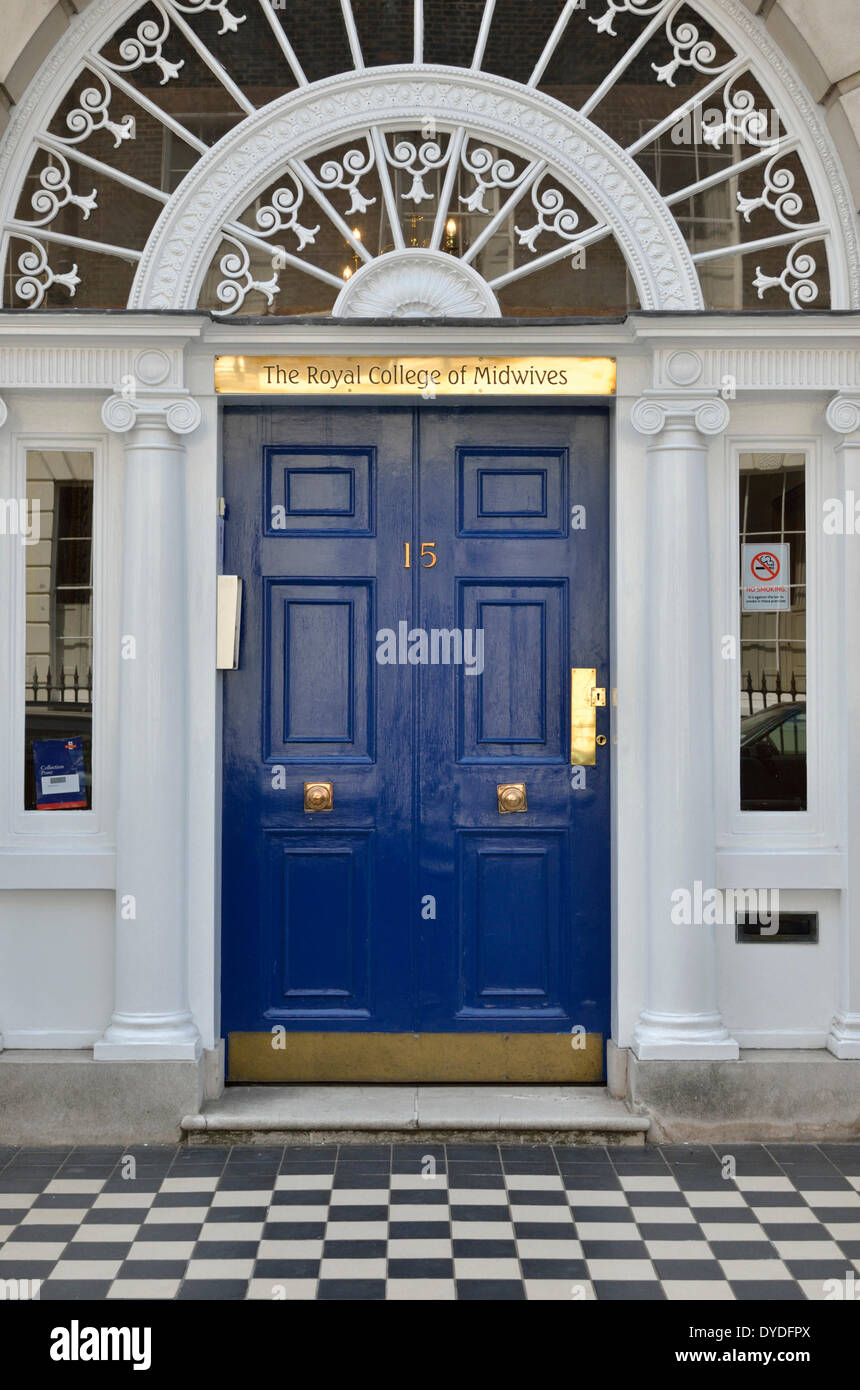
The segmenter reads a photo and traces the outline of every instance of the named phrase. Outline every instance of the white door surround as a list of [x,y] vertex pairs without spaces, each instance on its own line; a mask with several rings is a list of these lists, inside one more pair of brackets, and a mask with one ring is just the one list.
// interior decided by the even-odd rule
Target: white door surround
[[[860,322],[852,317],[793,319],[789,347],[783,320],[633,315],[624,325],[522,328],[518,352],[612,356],[619,362],[613,450],[613,1038],[642,1057],[725,1058],[737,1053],[721,1014],[739,1019],[747,1046],[828,1046],[839,1058],[860,1056],[860,988],[850,842],[860,800],[843,747],[823,737],[816,755],[824,795],[806,817],[789,817],[784,829],[731,828],[701,757],[694,767],[684,753],[691,738],[723,764],[734,735],[737,675],[719,660],[718,644],[737,604],[723,504],[737,486],[731,463],[735,438],[773,449],[800,436],[818,441],[811,453],[810,525],[821,500],[859,484],[850,465],[860,439]],[[153,513],[163,527],[158,576],[140,587],[127,580],[107,658],[107,690],[119,688],[121,752],[98,772],[101,804],[120,803],[117,819],[81,832],[20,816],[15,711],[24,694],[15,673],[22,669],[23,611],[11,604],[1,630],[8,751],[0,763],[0,887],[16,893],[115,889],[119,898],[138,894],[152,928],[118,919],[114,1024],[96,1055],[187,1059],[218,1041],[219,682],[214,666],[215,565],[219,463],[213,360],[217,353],[289,353],[505,354],[510,334],[502,327],[283,325],[216,324],[203,315],[88,316],[84,321],[47,313],[37,321],[15,314],[0,322],[0,387],[7,417],[0,434],[0,494],[19,495],[24,454],[30,440],[66,431],[68,445],[103,434],[110,476],[127,489],[124,531],[108,536],[102,588],[149,553]],[[666,940],[667,890],[697,880],[722,886],[778,886],[802,893],[824,913],[822,945],[789,977],[781,1033],[737,1012],[725,943],[718,943],[719,971],[702,928],[673,945]],[[832,540],[812,566],[810,620],[818,628],[816,682],[821,730],[853,727],[841,694],[852,700],[854,551],[849,537]],[[139,736],[136,709],[154,709],[117,649],[126,627],[164,637],[158,659],[174,694],[159,714],[170,736],[159,755]],[[21,548],[3,549],[4,590],[20,594]],[[21,1036],[12,999],[1,1019],[8,1046]],[[762,948],[739,948],[738,969],[760,969]],[[187,626],[187,654],[180,653],[181,628],[163,622],[176,603]],[[840,607],[821,601],[823,584],[846,595]],[[160,857],[165,873],[149,884],[143,869]],[[711,609],[713,622],[689,626],[689,613]],[[149,381],[127,400],[127,380]],[[188,763],[173,755],[186,738]],[[665,830],[681,816],[683,832]]]
[[[91,0],[34,78],[0,142],[0,500],[24,497],[28,449],[87,449],[95,460],[94,810],[61,818],[23,810],[24,666],[27,618],[24,550],[0,535],[0,797],[0,1049],[81,1049],[106,1088],[112,1069],[135,1095],[190,1096],[220,1047],[220,692],[231,675],[214,669],[221,455],[214,364],[216,355],[590,355],[617,359],[611,487],[612,1041],[631,1058],[634,1102],[671,1071],[698,1097],[744,1090],[744,1050],[829,1053],[823,1071],[806,1068],[806,1090],[826,1090],[838,1120],[848,1062],[860,1063],[860,735],[860,525],[829,535],[821,522],[828,500],[860,504],[860,257],[856,206],[821,110],[743,0],[691,0],[680,24],[681,0],[567,0],[527,81],[488,70],[495,0],[486,0],[473,54],[458,68],[432,63],[423,0],[407,0],[410,52],[386,67],[366,64],[352,0],[339,0],[349,69],[311,82],[270,0],[153,0],[145,23],[142,0]],[[738,794],[738,468],[743,453],[801,453],[806,460],[809,810],[782,816],[741,813]],[[577,252],[608,238],[642,306],[620,322],[557,317],[551,292],[541,321],[499,319],[510,283],[551,267],[569,276]],[[820,914],[818,945],[739,945],[730,928],[672,924],[671,893],[694,886],[780,889],[782,905]],[[663,186],[651,145],[708,108],[719,118],[700,142],[703,155],[743,145],[738,159],[697,160],[687,187]],[[600,105],[635,60],[665,100],[666,116],[616,139]],[[604,68],[588,95],[541,87],[567,25],[578,23]],[[231,74],[231,42],[257,25],[272,44],[279,77],[262,108]],[[234,103],[236,123],[209,143],[186,125],[195,61],[211,75],[214,111]],[[741,304],[804,313],[705,312],[712,265],[730,265]],[[329,306],[305,320],[281,312],[294,273],[325,287]],[[445,243],[446,218],[465,209],[487,219],[469,247]],[[101,233],[126,202],[139,210],[132,245],[109,243]],[[722,209],[697,242],[690,209],[720,191]],[[152,174],[139,159],[133,109],[151,119]],[[482,249],[505,226],[508,261],[484,275]],[[175,188],[166,174],[171,138],[194,155]],[[409,239],[409,215],[432,207],[425,245]],[[761,1108],[769,1082],[761,1071],[746,1100]],[[791,1097],[774,1131],[794,1136]],[[374,246],[357,224],[374,204]],[[668,95],[693,75],[695,96]]]

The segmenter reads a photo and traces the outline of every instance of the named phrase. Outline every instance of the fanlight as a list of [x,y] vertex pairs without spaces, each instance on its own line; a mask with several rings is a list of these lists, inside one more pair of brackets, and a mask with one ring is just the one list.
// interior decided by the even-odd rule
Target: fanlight
[[[26,168],[6,177],[2,246],[6,307],[159,307],[146,278],[154,244],[188,257],[195,226],[180,215],[184,193],[193,183],[218,217],[190,297],[177,304],[228,316],[240,313],[377,317],[511,317],[621,314],[643,301],[641,274],[594,188],[613,201],[646,248],[656,236],[634,200],[657,204],[689,272],[690,296],[680,301],[659,268],[647,307],[851,307],[855,295],[844,266],[855,253],[849,206],[839,207],[838,172],[821,177],[814,115],[785,100],[785,73],[774,99],[760,48],[736,38],[755,21],[735,15],[734,0],[593,0],[586,6],[575,0],[466,0],[453,6],[443,0],[157,0],[143,5],[97,0],[74,27],[79,53],[71,80],[29,101]],[[300,105],[310,130],[304,144],[273,163],[273,134],[289,128]],[[258,157],[264,180],[241,207],[232,207],[233,170],[253,168]],[[330,104],[339,79],[348,86],[351,118],[333,123]],[[589,134],[618,153],[601,171],[589,153]],[[734,16],[731,42],[712,23],[721,5]],[[466,79],[470,96],[449,111],[439,93],[462,91]],[[509,92],[508,128],[486,116],[504,106]],[[378,99],[380,72],[399,101]],[[23,113],[5,137],[21,144]],[[112,32],[108,17],[121,8],[126,19]]]

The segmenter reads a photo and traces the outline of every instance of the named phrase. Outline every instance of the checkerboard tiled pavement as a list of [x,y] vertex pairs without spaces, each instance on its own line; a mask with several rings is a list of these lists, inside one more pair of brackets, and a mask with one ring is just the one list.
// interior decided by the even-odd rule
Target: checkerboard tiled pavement
[[[41,1279],[40,1298],[305,1299],[824,1299],[824,1281],[860,1275],[860,1145],[621,1148],[418,1144],[313,1147],[0,1149],[0,1278]],[[736,1156],[736,1178],[723,1178],[724,1154]],[[123,1177],[124,1153],[135,1158],[136,1178]]]

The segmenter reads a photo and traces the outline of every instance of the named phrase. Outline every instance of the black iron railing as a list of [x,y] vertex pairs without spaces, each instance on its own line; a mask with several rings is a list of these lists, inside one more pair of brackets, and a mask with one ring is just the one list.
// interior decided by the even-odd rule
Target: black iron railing
[[27,704],[50,708],[59,708],[65,706],[77,707],[82,711],[92,708],[92,667],[88,668],[85,679],[81,680],[77,666],[72,673],[62,671],[56,679],[52,676],[52,671],[49,666],[44,678],[40,679],[38,669],[34,667],[32,678],[26,686]]
[[792,673],[790,684],[788,692],[784,690],[781,673],[777,671],[773,686],[769,686],[766,673],[762,673],[761,682],[757,690],[754,685],[752,674],[748,669],[744,690],[749,703],[749,714],[756,712],[754,701],[756,695],[760,695],[761,699],[760,709],[767,709],[769,704],[776,705],[783,702],[784,697],[792,703],[797,703],[799,693],[796,676]]

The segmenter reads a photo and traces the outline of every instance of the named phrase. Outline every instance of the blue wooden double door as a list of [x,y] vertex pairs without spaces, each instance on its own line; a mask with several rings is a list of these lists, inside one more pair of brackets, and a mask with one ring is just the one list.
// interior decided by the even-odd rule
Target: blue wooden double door
[[608,684],[608,421],[601,409],[365,402],[228,406],[224,416],[225,570],[244,582],[240,667],[224,676],[222,1015],[231,1080],[600,1080],[609,1006],[609,746],[588,769],[571,769],[571,667],[595,667],[599,686]]

